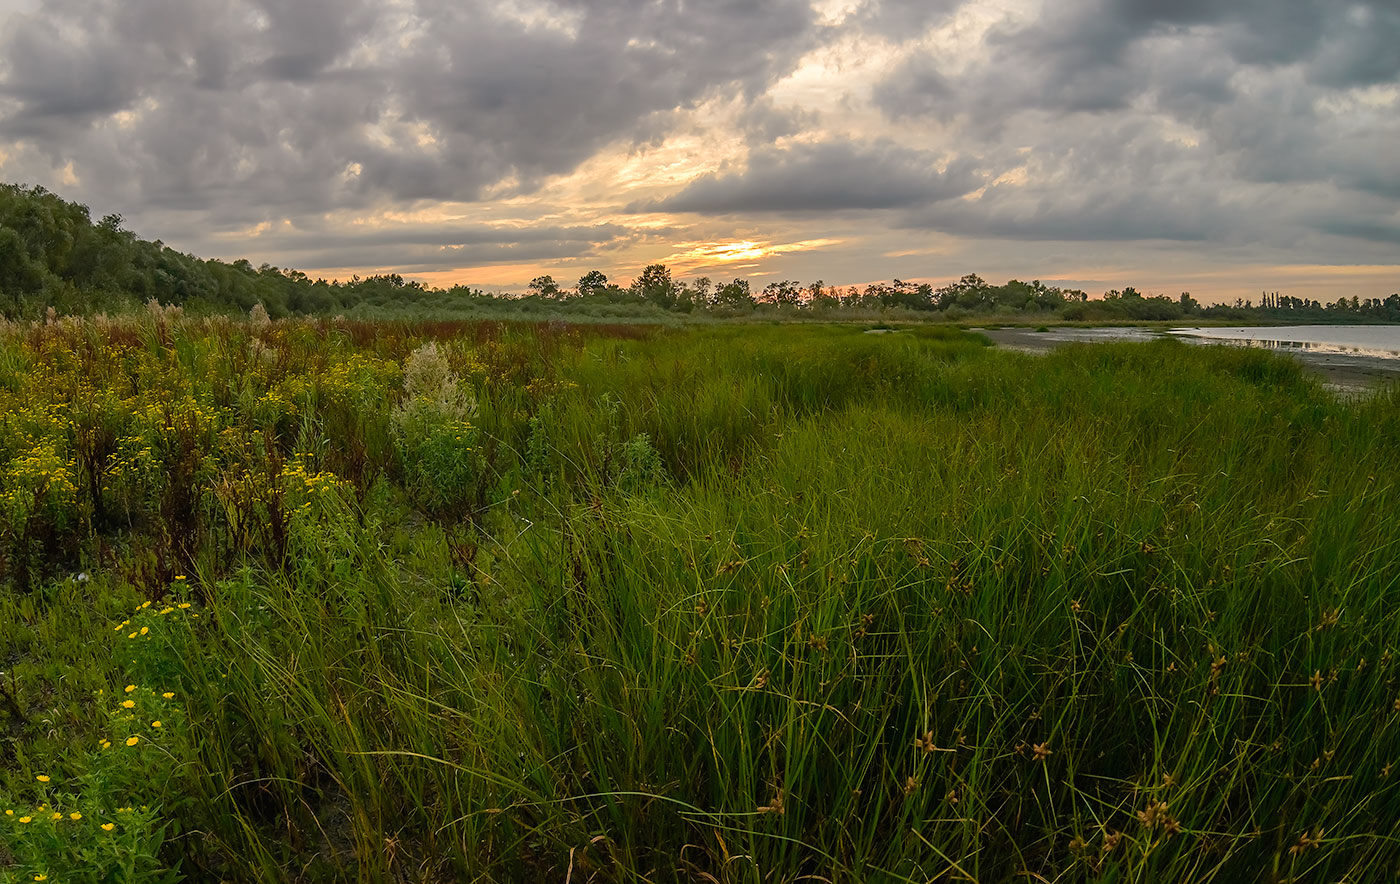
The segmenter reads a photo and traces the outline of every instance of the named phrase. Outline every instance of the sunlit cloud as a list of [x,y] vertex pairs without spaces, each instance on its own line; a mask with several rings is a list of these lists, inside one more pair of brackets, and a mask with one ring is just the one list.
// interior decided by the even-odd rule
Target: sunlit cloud
[[663,262],[687,273],[709,268],[717,268],[737,264],[747,267],[761,266],[760,261],[774,256],[818,250],[840,245],[842,241],[838,239],[815,239],[789,243],[774,243],[749,240],[720,242],[680,243],[681,250],[664,257]]
[[426,281],[519,290],[543,272],[565,281],[594,268],[621,283],[658,261],[681,277],[715,272],[855,284],[894,278],[937,282],[975,271],[990,279],[1079,279],[1090,292],[1126,285],[1223,301],[1286,288],[1297,297],[1384,296],[1400,286],[1393,260],[1400,232],[1400,12],[1381,0],[1163,4],[1105,0],[790,0],[726,4],[517,0],[420,3],[412,0],[323,0],[270,4],[247,0],[0,0],[0,167],[6,180],[45,186],[90,206],[95,217],[120,212],[130,230],[194,254],[300,268],[313,276],[342,277],[392,271]]

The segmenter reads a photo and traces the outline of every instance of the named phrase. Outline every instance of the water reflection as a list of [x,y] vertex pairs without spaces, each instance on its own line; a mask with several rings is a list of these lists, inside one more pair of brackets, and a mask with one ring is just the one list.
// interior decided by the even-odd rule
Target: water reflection
[[1400,359],[1400,326],[1388,325],[1362,326],[1312,326],[1256,327],[1204,327],[1171,329],[1168,333],[1194,340],[1199,343],[1221,343],[1287,351],[1394,359]]

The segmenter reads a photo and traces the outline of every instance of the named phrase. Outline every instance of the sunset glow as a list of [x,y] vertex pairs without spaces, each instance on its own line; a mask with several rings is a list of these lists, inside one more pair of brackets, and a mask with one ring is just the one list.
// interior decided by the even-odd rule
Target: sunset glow
[[337,277],[392,271],[424,281],[518,291],[541,273],[570,281],[595,268],[622,282],[660,261],[680,276],[728,274],[849,284],[895,278],[941,282],[975,272],[991,279],[1035,278],[1096,292],[1124,283],[1173,296],[1185,286],[1210,302],[1280,290],[1302,297],[1383,296],[1400,286],[1400,115],[1400,61],[1377,48],[1400,40],[1400,12],[1372,1],[1327,10],[1309,0],[1285,0],[1278,8],[1211,4],[1149,8],[1116,0],[955,0],[776,0],[769,4],[583,3],[567,0],[443,5],[354,0],[268,6],[245,0],[193,0],[174,11],[158,2],[0,0],[0,179],[48,187],[186,252]]

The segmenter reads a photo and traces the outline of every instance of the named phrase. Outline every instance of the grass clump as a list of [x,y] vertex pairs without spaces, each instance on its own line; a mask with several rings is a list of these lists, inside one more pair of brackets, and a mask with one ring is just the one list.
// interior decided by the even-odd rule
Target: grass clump
[[1400,688],[1392,601],[1400,568],[1393,465],[1400,442],[1396,394],[1339,402],[1292,363],[1268,353],[1193,348],[1174,341],[1068,347],[1042,359],[987,349],[985,340],[947,327],[865,335],[862,328],[745,326],[677,331],[470,324],[236,323],[150,318],[138,324],[13,327],[1,343],[0,493],[62,492],[2,528],[0,804],[34,820],[34,807],[82,815],[41,838],[1,820],[0,874],[86,880],[511,880],[929,881],[1373,880],[1400,872]]

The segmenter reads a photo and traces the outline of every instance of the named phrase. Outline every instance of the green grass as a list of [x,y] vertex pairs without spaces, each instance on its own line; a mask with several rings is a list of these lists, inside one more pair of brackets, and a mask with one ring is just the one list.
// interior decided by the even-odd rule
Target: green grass
[[[0,805],[0,876],[58,880],[403,881],[1369,881],[1400,872],[1400,686],[1396,684],[1400,403],[1395,392],[1340,402],[1285,357],[1169,341],[1067,347],[1043,358],[992,350],[983,339],[943,325],[873,336],[858,327],[711,326],[681,330],[481,324],[176,324],[11,328],[0,347],[0,493],[4,493],[0,674]],[[404,361],[427,339],[439,340],[452,385],[475,400],[468,427],[432,424],[434,392],[406,419]],[[404,426],[435,442],[405,446]]]

